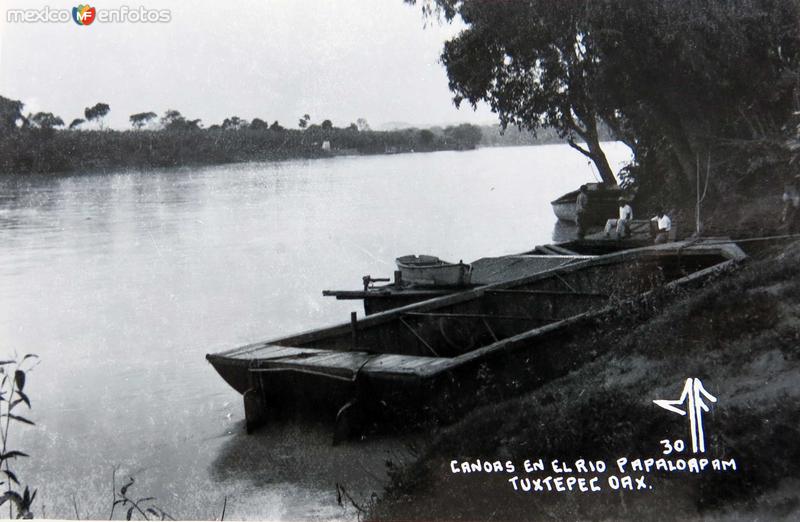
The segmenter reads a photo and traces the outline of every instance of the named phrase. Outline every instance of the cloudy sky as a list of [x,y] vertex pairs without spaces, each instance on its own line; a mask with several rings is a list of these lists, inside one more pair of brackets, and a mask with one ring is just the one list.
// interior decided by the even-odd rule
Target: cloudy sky
[[52,111],[67,122],[82,116],[83,108],[101,101],[110,104],[109,125],[125,129],[131,113],[177,109],[190,118],[201,118],[206,127],[234,114],[248,120],[257,117],[295,127],[301,114],[309,113],[315,123],[329,117],[336,125],[346,125],[364,116],[374,128],[393,121],[413,124],[490,123],[497,120],[484,106],[475,112],[469,107],[454,109],[443,66],[437,61],[443,42],[459,28],[424,20],[418,7],[406,5],[400,0],[347,0],[159,1],[91,3],[100,10],[124,6],[171,10],[171,21],[165,24],[99,23],[82,27],[75,23],[8,23],[6,17],[8,9],[45,7],[70,10],[77,2],[0,0],[3,18],[0,24],[0,95],[26,102],[26,111]]

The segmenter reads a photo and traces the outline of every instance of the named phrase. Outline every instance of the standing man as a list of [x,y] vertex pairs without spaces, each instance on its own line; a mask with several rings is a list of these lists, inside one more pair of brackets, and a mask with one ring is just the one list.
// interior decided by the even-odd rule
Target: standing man
[[619,215],[618,219],[608,219],[605,226],[605,236],[608,237],[612,228],[616,228],[616,236],[618,240],[628,235],[629,231],[630,223],[633,219],[633,212],[631,207],[623,197],[618,198],[619,206]]
[[800,233],[800,190],[798,187],[797,178],[795,177],[786,183],[784,192],[782,198],[784,205],[781,222],[786,225],[788,234],[795,234]]
[[651,232],[654,236],[654,244],[658,244],[667,243],[669,240],[669,233],[671,229],[671,220],[665,213],[662,208],[659,207],[656,212],[656,216],[651,219]]
[[577,233],[578,239],[583,239],[586,232],[586,225],[588,205],[588,188],[585,184],[580,187],[576,202],[576,215]]

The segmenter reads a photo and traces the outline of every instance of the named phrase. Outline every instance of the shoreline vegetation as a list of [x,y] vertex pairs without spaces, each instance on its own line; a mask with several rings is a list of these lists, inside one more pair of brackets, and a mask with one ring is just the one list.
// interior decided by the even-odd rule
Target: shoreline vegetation
[[[379,501],[370,505],[367,520],[683,520],[796,519],[800,512],[796,486],[800,471],[800,414],[795,406],[800,397],[800,240],[751,252],[750,260],[696,289],[657,293],[651,300],[621,307],[618,318],[600,325],[583,343],[588,358],[563,377],[541,384],[518,380],[516,388],[505,383],[508,377],[492,376],[476,398],[478,404],[452,424],[431,428],[432,436],[415,461],[392,469],[391,481]],[[677,394],[688,375],[700,379],[719,400],[705,422],[707,459],[735,460],[738,470],[701,472],[660,470],[629,473],[644,477],[653,489],[625,491],[608,488],[609,476],[618,475],[617,458],[662,458],[675,462],[696,457],[688,450],[663,456],[661,438],[687,439],[685,426],[660,413],[652,399]],[[602,491],[513,490],[512,477],[541,479],[549,473],[555,477],[597,477]],[[604,472],[552,473],[553,459],[566,463],[603,461],[609,468]],[[489,472],[484,468],[454,474],[452,464],[478,461],[502,464]],[[547,464],[543,473],[525,472],[522,462],[541,459]],[[506,468],[507,461],[517,464],[513,473]]]
[[465,123],[446,127],[410,128],[376,131],[362,118],[344,128],[334,126],[329,119],[315,125],[306,114],[298,122],[299,129],[284,128],[277,120],[271,124],[257,118],[250,122],[234,116],[204,129],[200,120],[188,120],[177,111],[169,110],[159,119],[154,112],[130,115],[131,130],[104,129],[104,119],[111,109],[102,102],[84,110],[85,119],[76,119],[67,127],[61,118],[50,113],[23,114],[23,102],[0,96],[0,174],[43,174],[133,168],[151,168],[214,165],[255,161],[322,158],[346,155],[369,155],[473,149],[479,146],[509,146],[564,143],[555,131],[546,128],[535,133],[512,128],[502,131],[499,125],[479,126]]

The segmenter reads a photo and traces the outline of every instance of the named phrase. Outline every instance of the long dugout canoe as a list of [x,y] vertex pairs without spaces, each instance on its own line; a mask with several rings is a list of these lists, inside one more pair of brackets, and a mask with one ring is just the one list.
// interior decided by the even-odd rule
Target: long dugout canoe
[[572,367],[582,354],[567,353],[563,348],[572,337],[591,331],[593,323],[625,301],[664,286],[679,286],[697,282],[747,256],[733,243],[682,242],[625,251],[596,257],[512,281],[506,281],[420,302],[345,323],[205,356],[229,385],[243,394],[248,431],[279,412],[312,412],[345,424],[378,408],[400,414],[436,408],[447,402],[448,394],[467,393],[481,365],[489,365],[500,372],[504,366],[523,367],[545,380]]

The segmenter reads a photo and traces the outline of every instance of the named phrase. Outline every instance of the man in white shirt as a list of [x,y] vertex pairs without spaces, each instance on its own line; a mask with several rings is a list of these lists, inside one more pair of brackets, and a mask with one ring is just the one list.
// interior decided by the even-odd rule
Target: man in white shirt
[[616,228],[616,235],[618,239],[627,236],[629,232],[630,223],[633,219],[633,212],[631,207],[623,197],[618,198],[619,204],[619,219],[608,219],[605,226],[605,236],[609,237],[612,228]]
[[656,216],[651,219],[651,229],[654,233],[654,244],[668,243],[669,239],[669,233],[671,229],[671,220],[660,207],[657,211]]

